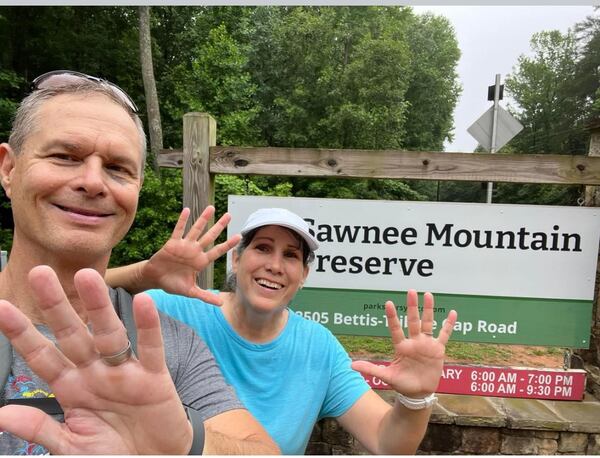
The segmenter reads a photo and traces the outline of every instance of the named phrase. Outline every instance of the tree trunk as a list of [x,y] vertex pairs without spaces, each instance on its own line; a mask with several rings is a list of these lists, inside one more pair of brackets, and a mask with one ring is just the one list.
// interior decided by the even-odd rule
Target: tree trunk
[[151,158],[154,171],[159,174],[158,155],[163,147],[162,131],[159,105],[153,68],[150,27],[150,6],[139,6],[139,30],[140,52],[140,58],[147,110]]

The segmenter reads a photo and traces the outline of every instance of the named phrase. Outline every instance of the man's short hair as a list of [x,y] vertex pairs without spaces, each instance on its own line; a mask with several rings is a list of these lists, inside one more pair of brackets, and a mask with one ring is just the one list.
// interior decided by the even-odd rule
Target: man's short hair
[[53,97],[63,94],[100,94],[104,95],[123,108],[129,115],[137,127],[141,146],[142,168],[142,174],[143,174],[146,157],[146,147],[147,149],[146,137],[142,123],[138,115],[119,97],[115,94],[114,90],[108,83],[81,79],[75,83],[62,85],[57,87],[47,88],[34,90],[26,97],[22,101],[17,109],[9,138],[9,143],[16,155],[20,154],[29,135],[33,134],[39,126],[37,116],[42,104]]

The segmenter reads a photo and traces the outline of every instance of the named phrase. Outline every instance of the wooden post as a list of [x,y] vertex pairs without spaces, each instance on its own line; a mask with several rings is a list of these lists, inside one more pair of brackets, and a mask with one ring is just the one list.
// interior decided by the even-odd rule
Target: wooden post
[[[592,321],[592,325],[589,350],[581,350],[574,352],[581,356],[584,361],[598,367],[600,366],[600,312],[599,299],[600,277],[600,255],[597,266],[596,279],[594,293],[594,299]],[[588,155],[592,157],[600,157],[600,120],[591,124],[591,135]],[[586,186],[585,190],[584,205],[596,207],[600,207],[600,186]]]
[[[191,214],[187,229],[200,215],[206,206],[214,204],[214,176],[211,176],[209,166],[209,148],[216,145],[216,120],[207,113],[188,113],[183,116],[183,205],[190,208]],[[205,289],[213,287],[213,267],[211,263],[203,272],[198,274],[197,282],[200,287]],[[211,221],[211,225],[215,222]]]

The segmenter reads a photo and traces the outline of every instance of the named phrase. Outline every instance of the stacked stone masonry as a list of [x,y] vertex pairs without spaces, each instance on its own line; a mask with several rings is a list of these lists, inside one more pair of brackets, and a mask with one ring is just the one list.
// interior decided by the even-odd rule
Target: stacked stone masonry
[[[439,403],[434,409],[426,435],[417,454],[431,455],[600,455],[600,402],[588,393],[583,401],[546,401],[526,399],[493,398],[451,395],[439,395]],[[316,455],[369,454],[362,446],[333,419],[325,419],[316,424],[306,453]],[[378,392],[392,404],[394,395],[390,392]]]

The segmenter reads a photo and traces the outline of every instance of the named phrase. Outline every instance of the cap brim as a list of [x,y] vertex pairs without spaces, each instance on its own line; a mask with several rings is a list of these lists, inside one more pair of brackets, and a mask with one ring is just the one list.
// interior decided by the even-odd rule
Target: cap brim
[[263,223],[258,223],[245,227],[241,232],[242,236],[251,231],[258,228],[272,225],[281,226],[292,230],[300,236],[306,242],[308,246],[311,251],[315,251],[319,246],[318,242],[309,234],[307,233],[301,228],[286,221],[271,220],[271,221]]

